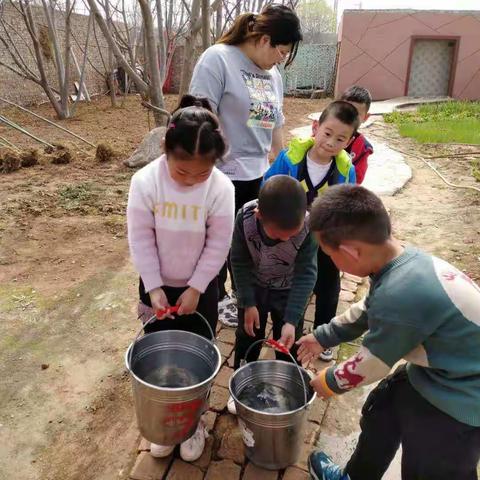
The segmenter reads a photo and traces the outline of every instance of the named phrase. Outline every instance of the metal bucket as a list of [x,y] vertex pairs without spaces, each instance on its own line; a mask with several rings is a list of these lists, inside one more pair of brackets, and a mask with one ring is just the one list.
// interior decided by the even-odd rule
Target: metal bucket
[[[238,416],[238,421],[243,437],[246,455],[251,462],[260,467],[273,470],[283,469],[297,462],[303,441],[303,431],[305,426],[307,409],[315,399],[316,395],[309,383],[311,378],[306,370],[297,364],[278,360],[263,360],[246,364],[237,370],[230,378],[229,389],[235,403]],[[238,398],[245,387],[258,382],[266,383],[287,389],[298,402],[298,408],[284,413],[269,413],[251,408],[243,403]],[[269,340],[267,344],[278,347],[276,343]],[[252,344],[251,348],[264,339]],[[285,348],[282,353],[289,353]],[[248,357],[249,349],[244,357]]]
[[[177,445],[193,435],[203,412],[208,408],[208,393],[221,365],[221,354],[214,342],[215,338],[210,326],[204,317],[196,312],[207,324],[212,336],[212,341],[191,332],[176,330],[161,331],[147,334],[138,339],[143,327],[125,354],[125,364],[131,375],[134,402],[138,426],[143,437],[153,443],[163,445]],[[160,386],[148,382],[152,375],[156,375],[159,370],[163,378],[168,379],[168,386]],[[184,377],[175,373],[186,372]],[[154,321],[157,317],[152,317],[147,323]]]

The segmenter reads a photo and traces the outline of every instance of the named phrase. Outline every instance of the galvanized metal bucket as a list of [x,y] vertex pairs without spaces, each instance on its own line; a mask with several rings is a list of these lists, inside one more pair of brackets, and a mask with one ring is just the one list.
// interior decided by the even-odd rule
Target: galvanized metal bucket
[[[238,421],[243,437],[246,455],[251,462],[260,467],[273,470],[283,469],[297,462],[303,441],[303,431],[305,426],[307,410],[317,396],[309,383],[311,378],[307,371],[297,364],[278,360],[263,360],[245,364],[232,375],[229,385],[230,393],[234,400],[238,416]],[[251,408],[237,399],[245,387],[258,382],[273,384],[289,391],[298,401],[298,408],[284,413],[269,413]],[[245,356],[246,360],[250,351],[256,344],[263,342],[278,349],[278,344],[270,340],[259,340],[251,345]],[[290,353],[284,347],[281,351],[285,353]]]
[[[196,311],[208,327],[212,337],[211,341],[199,335],[187,331],[171,330],[150,333],[138,338],[143,331],[143,327],[125,353],[125,364],[131,376],[134,402],[138,426],[143,437],[153,443],[163,445],[177,445],[193,435],[203,412],[208,408],[208,393],[221,365],[221,354],[215,343],[215,336],[210,326],[204,317]],[[150,383],[149,379],[158,372],[166,386]],[[155,321],[157,317],[152,317],[147,323]],[[177,372],[184,372],[183,376]]]

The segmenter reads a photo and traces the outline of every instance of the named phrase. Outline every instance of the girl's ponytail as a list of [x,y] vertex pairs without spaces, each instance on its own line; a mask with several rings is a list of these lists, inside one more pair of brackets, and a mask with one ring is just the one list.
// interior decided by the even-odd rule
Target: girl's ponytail
[[190,94],[186,94],[181,98],[177,108],[174,110],[173,114],[178,110],[184,108],[192,106],[204,108],[212,112],[212,109],[209,100],[205,97],[198,97]]
[[177,109],[173,112],[171,120],[166,132],[165,139],[165,151],[168,155],[174,153],[177,158],[183,158],[185,161],[194,156],[203,156],[207,157],[214,163],[226,154],[227,146],[225,140],[220,130],[218,118],[212,113],[210,104],[206,98],[190,95],[186,95],[181,98]]

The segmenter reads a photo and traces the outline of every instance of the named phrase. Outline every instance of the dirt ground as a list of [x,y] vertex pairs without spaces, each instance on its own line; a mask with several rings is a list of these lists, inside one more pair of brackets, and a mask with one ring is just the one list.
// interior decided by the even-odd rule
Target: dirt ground
[[[77,118],[61,123],[94,143],[107,143],[117,152],[117,159],[106,163],[95,162],[93,149],[30,117],[9,109],[1,112],[51,143],[67,144],[73,155],[72,163],[54,166],[42,155],[39,165],[0,176],[0,406],[0,471],[5,479],[33,480],[82,479],[109,480],[127,478],[138,442],[128,376],[124,368],[124,352],[139,328],[135,313],[137,280],[129,261],[125,224],[125,210],[129,181],[133,172],[121,163],[134,149],[148,130],[148,117],[136,97],[128,97],[123,108],[111,109],[108,99],[99,99],[88,105],[80,105]],[[421,161],[408,158],[414,177],[399,195],[384,200],[391,211],[396,233],[404,240],[420,246],[456,264],[478,281],[480,277],[480,193],[449,188]],[[325,100],[286,99],[285,108],[288,129],[308,124],[306,114],[321,110]],[[468,160],[442,159],[434,162],[448,178],[457,183],[476,184],[469,173]],[[412,152],[420,149],[412,142],[399,139],[392,127],[381,124],[370,128],[367,134]],[[34,146],[29,140],[0,126],[0,135],[25,148]],[[422,152],[456,151],[459,147],[422,147]],[[52,118],[50,108],[46,105],[35,110]],[[176,98],[170,95],[166,101],[170,109],[175,104]]]

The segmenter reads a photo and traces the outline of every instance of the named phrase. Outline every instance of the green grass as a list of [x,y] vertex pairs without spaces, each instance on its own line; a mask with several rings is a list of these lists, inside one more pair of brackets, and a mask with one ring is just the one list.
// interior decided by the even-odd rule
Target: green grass
[[453,143],[480,144],[480,120],[474,119],[456,121],[448,120],[431,121],[420,123],[401,123],[399,126],[399,132],[404,137],[411,137],[421,143]]
[[478,183],[479,181],[480,183],[480,159],[478,158],[476,158],[471,161],[471,171],[472,175]]
[[461,102],[451,101],[443,103],[422,105],[416,111],[410,112],[396,111],[384,116],[386,122],[396,124],[402,136],[414,138],[421,143],[459,143],[480,144],[480,102]]

